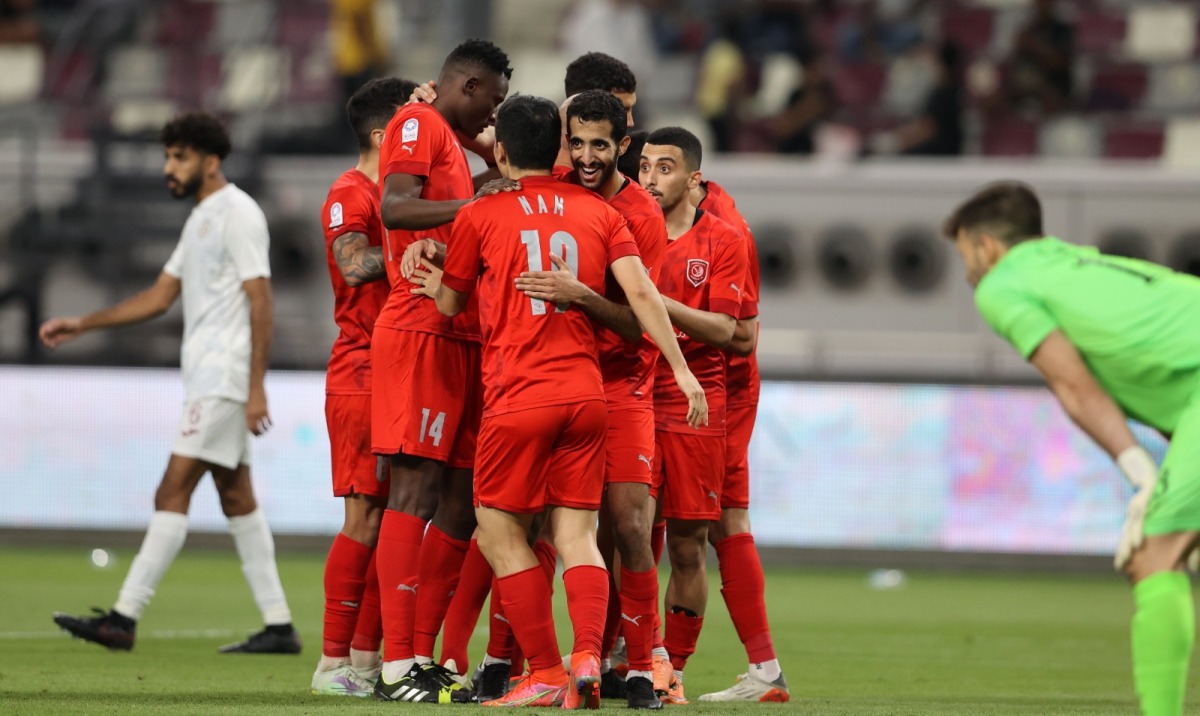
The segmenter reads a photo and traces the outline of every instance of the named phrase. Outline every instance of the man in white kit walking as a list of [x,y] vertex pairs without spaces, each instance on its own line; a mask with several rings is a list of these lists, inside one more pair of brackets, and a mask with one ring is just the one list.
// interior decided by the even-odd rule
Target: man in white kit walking
[[155,511],[113,609],[80,618],[56,612],[54,622],[74,636],[116,650],[133,649],[137,620],[186,539],[189,499],[205,473],[211,473],[248,582],[266,627],[242,642],[220,647],[223,653],[299,653],[301,647],[276,567],[273,538],[263,512],[257,508],[250,477],[250,434],[261,435],[271,426],[264,385],[272,333],[272,300],[268,255],[269,239],[265,217],[253,198],[225,179],[220,165],[232,148],[225,127],[213,116],[197,112],[181,115],[163,126],[166,185],[175,198],[197,200],[173,253],[153,286],[111,307],[79,317],[49,319],[40,329],[40,339],[51,349],[88,331],[140,323],[165,313],[182,293],[184,318],[182,367],[187,399],[168,465],[155,495]]

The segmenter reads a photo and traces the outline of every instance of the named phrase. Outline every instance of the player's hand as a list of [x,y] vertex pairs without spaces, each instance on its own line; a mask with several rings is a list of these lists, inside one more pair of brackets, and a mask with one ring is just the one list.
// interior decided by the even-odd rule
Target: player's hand
[[248,428],[256,437],[265,433],[273,426],[269,415],[266,394],[262,389],[252,389],[246,404],[245,413]]
[[443,271],[426,259],[421,259],[419,268],[413,271],[409,279],[416,287],[409,292],[418,295],[423,295],[435,300],[441,285]]
[[53,318],[43,323],[39,330],[39,338],[47,348],[53,349],[66,342],[78,337],[83,331],[81,319],[73,317],[67,318]]
[[437,98],[436,88],[437,84],[435,80],[429,80],[416,87],[408,100],[407,105],[418,102],[431,103]]
[[484,196],[488,196],[504,192],[519,191],[522,187],[519,181],[501,177],[489,181],[478,189],[474,197],[477,199]]
[[694,428],[708,425],[708,407],[706,397],[701,385],[689,369],[685,368],[681,370],[674,371],[674,375],[677,385],[687,398],[689,405],[687,420],[689,425]]
[[1136,491],[1127,507],[1126,516],[1114,561],[1115,569],[1123,570],[1136,550],[1140,547],[1144,539],[1144,524],[1145,514],[1156,487],[1158,479],[1158,467],[1151,455],[1142,446],[1135,446],[1126,449],[1118,456],[1116,461],[1122,473]]
[[475,137],[470,137],[459,134],[458,136],[464,148],[481,157],[490,165],[495,163],[494,148],[496,143],[494,125],[489,125]]
[[403,278],[410,278],[412,273],[418,268],[421,259],[427,259],[432,262],[440,264],[444,258],[444,247],[432,239],[424,238],[416,241],[409,245],[402,256],[400,266],[400,271]]
[[515,288],[525,293],[528,297],[552,302],[558,307],[565,308],[571,304],[580,302],[593,291],[575,277],[566,261],[552,253],[550,258],[555,267],[553,271],[524,272],[515,279]]

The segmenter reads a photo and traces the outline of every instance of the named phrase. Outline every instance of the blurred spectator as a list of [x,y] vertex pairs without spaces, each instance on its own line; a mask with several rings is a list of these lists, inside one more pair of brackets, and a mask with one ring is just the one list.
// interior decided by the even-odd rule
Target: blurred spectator
[[809,38],[803,3],[799,0],[759,0],[755,9],[748,13],[746,27],[746,48],[755,62],[772,53],[790,53],[799,56],[808,53],[812,46]]
[[1069,24],[1057,17],[1055,0],[1036,0],[1032,20],[1018,32],[1011,61],[1010,98],[1015,108],[1050,114],[1064,107],[1072,92],[1072,60],[1074,53],[1074,30]]
[[656,45],[648,12],[640,0],[576,0],[564,16],[558,33],[562,51],[573,59],[589,52],[602,52],[625,62],[638,78],[646,78],[652,73],[656,57]]
[[951,43],[944,43],[930,59],[936,63],[937,83],[927,98],[919,116],[895,129],[875,136],[870,147],[875,153],[935,156],[954,156],[962,153],[963,143],[961,55],[957,46]]
[[39,41],[39,28],[35,10],[36,0],[0,0],[0,44],[35,43]]
[[[388,60],[388,52],[377,25],[376,12],[376,0],[331,0],[331,37],[333,61],[336,73],[339,78],[343,95],[342,106],[364,82],[386,73]],[[342,114],[339,110],[338,115],[340,124]]]
[[717,152],[732,152],[738,108],[743,92],[746,72],[746,65],[743,53],[738,43],[741,29],[737,15],[728,14],[722,22],[721,33],[705,50],[701,58],[697,84],[696,105],[712,130]]
[[831,117],[836,107],[836,96],[831,82],[825,73],[821,56],[816,52],[811,51],[801,57],[802,67],[801,83],[793,92],[784,111],[771,121],[772,130],[778,141],[778,150],[783,153],[800,154],[812,154],[815,147],[815,134],[820,125]]
[[856,18],[842,25],[838,33],[838,46],[840,54],[846,59],[878,61],[901,54],[921,41],[922,33],[920,16],[927,4],[927,0],[866,0],[858,8]]

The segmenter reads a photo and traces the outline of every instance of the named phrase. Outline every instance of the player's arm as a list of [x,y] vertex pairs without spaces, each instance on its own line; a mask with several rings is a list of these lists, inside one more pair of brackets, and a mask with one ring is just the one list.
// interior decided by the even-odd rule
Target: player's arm
[[364,233],[351,231],[337,237],[332,244],[333,255],[337,266],[348,286],[357,286],[384,278],[386,274],[382,246],[370,246],[368,237]]
[[550,258],[556,269],[551,271],[523,272],[516,280],[515,287],[530,297],[551,302],[557,305],[575,305],[593,321],[615,333],[628,342],[636,342],[641,339],[643,328],[633,310],[628,306],[619,304],[609,300],[578,280],[570,270],[569,265],[559,256],[552,254]]
[[118,327],[143,322],[163,314],[172,306],[180,294],[181,284],[179,278],[163,271],[152,286],[113,306],[79,317],[52,318],[41,325],[39,335],[44,345],[52,349],[90,330]]
[[268,430],[271,426],[265,390],[265,375],[267,371],[273,330],[273,298],[269,277],[256,277],[243,282],[242,286],[249,300],[250,312],[251,344],[249,394],[246,409],[247,426],[254,435],[260,435]]
[[737,320],[733,336],[726,350],[732,354],[744,357],[751,355],[756,348],[758,333],[758,322],[757,317],[747,319]]
[[416,285],[411,290],[411,294],[422,295],[433,299],[440,313],[448,317],[453,317],[458,315],[465,309],[470,295],[468,291],[459,291],[444,285],[442,281],[444,274],[443,270],[426,259],[421,259],[419,267],[413,272],[409,280]]
[[611,263],[610,270],[627,297],[631,309],[646,332],[659,348],[664,358],[672,368],[677,385],[689,401],[688,423],[693,427],[708,424],[708,408],[703,389],[688,367],[679,346],[663,299],[647,274],[638,256],[624,256]]
[[672,323],[691,338],[707,345],[723,349],[729,347],[733,339],[737,324],[737,320],[733,316],[722,313],[705,311],[689,307],[664,295],[663,300]]
[[452,222],[460,208],[470,200],[451,200],[441,201],[422,199],[420,195],[425,181],[424,177],[401,173],[393,173],[385,177],[381,200],[381,216],[386,229],[421,230],[441,226]]

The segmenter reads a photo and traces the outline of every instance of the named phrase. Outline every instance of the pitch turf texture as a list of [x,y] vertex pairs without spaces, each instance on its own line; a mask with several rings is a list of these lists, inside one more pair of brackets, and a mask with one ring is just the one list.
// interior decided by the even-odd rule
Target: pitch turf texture
[[[864,571],[774,570],[768,571],[768,605],[777,649],[794,695],[791,704],[698,704],[670,709],[709,714],[792,713],[807,714],[1135,714],[1127,636],[1132,598],[1118,576],[911,573],[904,588],[886,591],[870,590]],[[429,713],[480,708],[476,706],[422,706],[311,696],[307,686],[320,649],[323,554],[281,554],[280,569],[306,649],[302,656],[217,655],[216,647],[258,629],[257,614],[233,552],[186,550],[169,571],[142,622],[133,653],[111,653],[57,632],[50,619],[53,610],[83,613],[91,606],[110,606],[133,554],[123,550],[106,570],[92,567],[89,549],[3,548],[0,556],[0,714],[87,713]],[[686,689],[690,697],[728,686],[745,667],[744,654],[727,615],[714,574],[708,618],[697,651],[687,670]],[[556,596],[561,644],[570,645],[560,588]],[[1188,712],[1200,713],[1194,667]],[[480,628],[472,644],[472,656],[479,656],[486,637]],[[604,709],[625,709],[623,701],[605,701]]]

